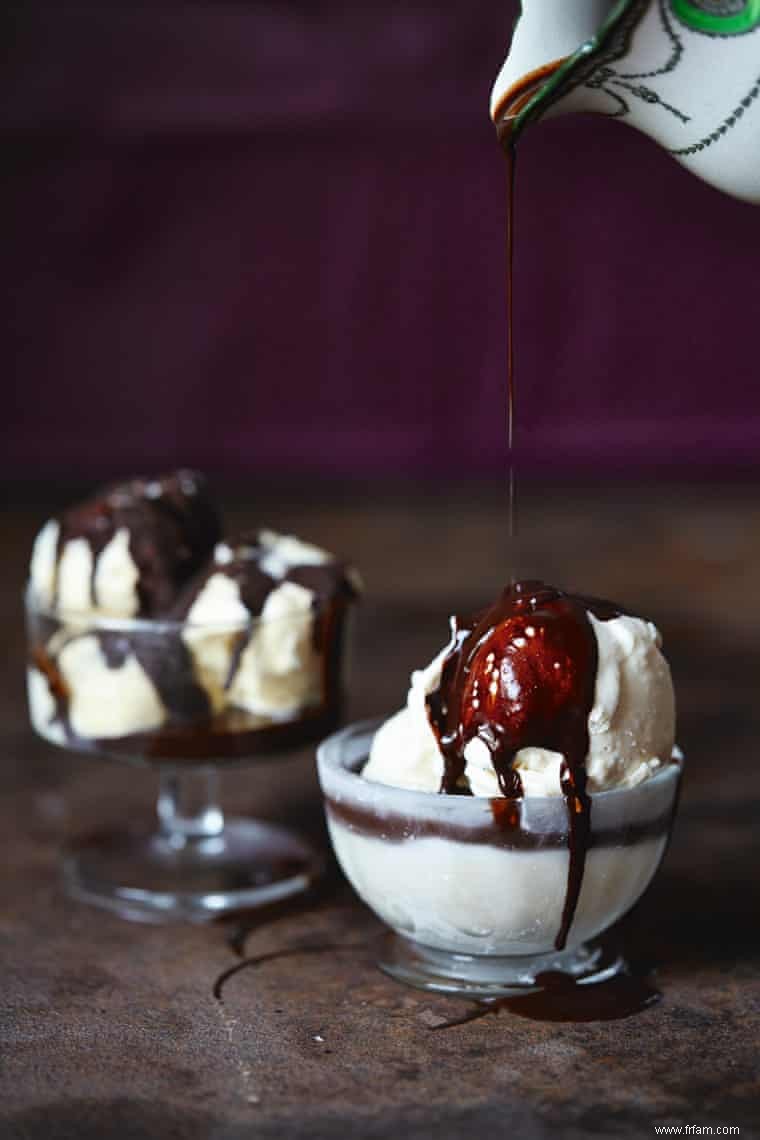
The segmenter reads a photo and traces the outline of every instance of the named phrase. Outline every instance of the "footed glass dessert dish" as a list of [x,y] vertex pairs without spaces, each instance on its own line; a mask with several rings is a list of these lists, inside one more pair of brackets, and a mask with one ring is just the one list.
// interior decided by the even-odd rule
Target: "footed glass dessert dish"
[[378,964],[385,972],[417,988],[478,998],[494,998],[540,990],[543,976],[559,972],[583,984],[604,981],[626,968],[622,957],[604,950],[597,938],[629,910],[648,887],[665,852],[674,815],[682,767],[680,753],[641,783],[590,794],[590,831],[580,852],[573,840],[567,798],[560,795],[487,796],[445,795],[390,786],[361,776],[380,721],[355,724],[329,737],[318,750],[318,765],[330,836],[340,865],[360,897],[394,931]]
[[59,748],[156,767],[159,775],[158,827],[151,835],[105,832],[71,845],[64,854],[65,887],[73,895],[134,919],[157,922],[178,919],[197,921],[282,899],[306,889],[321,870],[321,860],[308,844],[285,828],[253,819],[224,818],[216,790],[222,765],[251,762],[318,740],[337,726],[342,698],[342,654],[347,598],[313,596],[278,613],[225,622],[106,617],[91,613],[63,613],[42,602],[31,586],[25,596],[29,653],[27,678],[30,718],[35,732]]

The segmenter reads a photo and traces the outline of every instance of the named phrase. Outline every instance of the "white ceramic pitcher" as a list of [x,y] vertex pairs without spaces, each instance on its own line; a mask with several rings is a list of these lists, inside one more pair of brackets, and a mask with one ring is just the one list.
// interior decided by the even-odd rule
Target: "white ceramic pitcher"
[[491,97],[491,116],[497,124],[507,116],[513,139],[532,121],[545,116],[574,111],[596,112],[620,119],[648,134],[695,174],[730,195],[760,203],[760,0],[524,0],[507,59],[498,76]]

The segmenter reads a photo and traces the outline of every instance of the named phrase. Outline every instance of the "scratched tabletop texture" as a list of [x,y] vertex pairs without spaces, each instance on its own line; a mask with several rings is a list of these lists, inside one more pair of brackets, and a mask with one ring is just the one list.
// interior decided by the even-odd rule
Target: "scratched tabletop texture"
[[[332,868],[320,894],[278,913],[197,926],[142,927],[68,900],[58,886],[59,849],[66,838],[97,827],[150,819],[156,786],[153,772],[59,753],[33,738],[26,724],[20,596],[30,541],[54,501],[6,494],[0,578],[3,636],[0,730],[4,779],[0,821],[3,848],[0,923],[2,982],[0,1136],[17,1138],[268,1137],[456,1137],[477,1134],[520,1137],[653,1136],[657,1125],[734,1126],[744,1138],[760,1136],[760,491],[757,485],[683,486],[649,485],[529,487],[521,505],[519,572],[618,600],[659,623],[679,696],[679,736],[688,764],[674,841],[652,889],[623,925],[629,956],[653,966],[662,1001],[624,1020],[541,1022],[505,1011],[447,1029],[471,1007],[459,1000],[405,989],[374,966],[382,927]],[[506,572],[504,495],[489,488],[312,487],[307,494],[263,486],[230,499],[230,525],[267,523],[315,539],[353,558],[364,574],[366,594],[356,626],[349,716],[387,714],[402,702],[410,669],[426,662],[446,639],[449,610],[471,610],[492,599]],[[312,748],[224,774],[222,799],[227,809],[289,823],[327,849]],[[214,995],[215,982],[236,963],[242,966]]]

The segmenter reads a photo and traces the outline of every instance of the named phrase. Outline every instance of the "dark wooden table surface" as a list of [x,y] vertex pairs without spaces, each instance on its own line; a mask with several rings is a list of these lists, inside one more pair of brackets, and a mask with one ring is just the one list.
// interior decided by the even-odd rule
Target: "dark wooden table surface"
[[[219,974],[239,960],[233,945],[239,923],[161,927],[133,925],[63,897],[58,880],[59,846],[78,832],[149,816],[156,785],[152,773],[60,754],[34,739],[26,724],[20,594],[31,537],[52,501],[4,509],[0,601],[4,629],[0,721],[4,790],[0,811],[3,863],[0,911],[2,982],[0,1135],[4,1138],[187,1137],[449,1137],[479,1134],[526,1137],[651,1136],[658,1123],[737,1126],[744,1140],[760,1132],[760,487],[690,487],[536,488],[523,504],[520,568],[551,581],[618,599],[654,618],[663,631],[679,697],[679,737],[689,762],[675,838],[659,877],[624,931],[631,956],[655,964],[660,1003],[623,1021],[551,1023],[504,1013],[441,1031],[440,1026],[465,1011],[463,1003],[406,989],[381,975],[374,964],[379,924],[334,872],[321,896],[250,930],[242,950],[251,960],[270,951],[329,942],[339,949],[251,964],[231,978],[218,1001],[211,992]],[[410,669],[427,661],[446,636],[449,609],[474,607],[491,597],[505,573],[503,496],[478,486],[455,492],[369,487],[314,489],[310,498],[263,488],[233,506],[234,521],[267,522],[317,539],[356,559],[368,587],[355,642],[351,717],[387,713],[402,702]],[[224,776],[225,806],[290,823],[327,847],[311,749]]]

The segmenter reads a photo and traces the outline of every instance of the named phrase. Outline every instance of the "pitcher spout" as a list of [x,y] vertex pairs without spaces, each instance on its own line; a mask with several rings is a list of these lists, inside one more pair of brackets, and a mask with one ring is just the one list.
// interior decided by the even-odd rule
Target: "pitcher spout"
[[760,0],[575,0],[525,0],[509,53],[492,90],[490,111],[502,141],[511,145],[528,122],[560,113],[584,111],[612,117],[645,133],[694,174],[730,195],[760,204]]
[[591,45],[594,36],[621,5],[618,0],[524,0],[521,13],[516,22],[509,52],[492,88],[490,104],[490,115],[496,125],[518,128],[522,126],[534,101],[542,101],[548,86],[568,60],[582,52],[585,45]]

